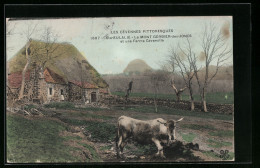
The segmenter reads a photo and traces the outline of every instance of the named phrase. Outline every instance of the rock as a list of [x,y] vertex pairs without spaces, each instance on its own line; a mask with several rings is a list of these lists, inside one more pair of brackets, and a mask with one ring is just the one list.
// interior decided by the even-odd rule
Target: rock
[[75,133],[77,133],[81,131],[79,127],[71,127],[70,130],[70,132]]
[[141,160],[145,159],[145,156],[140,156],[140,159],[143,159]]
[[110,154],[112,152],[108,150],[105,150],[104,153],[106,154]]
[[125,158],[129,159],[133,159],[138,157],[135,155],[130,155]]
[[196,143],[197,144],[189,143],[184,146],[187,148],[189,148],[195,150],[199,150],[199,145]]
[[92,159],[92,156],[86,152],[84,150],[82,153],[86,158],[91,159]]

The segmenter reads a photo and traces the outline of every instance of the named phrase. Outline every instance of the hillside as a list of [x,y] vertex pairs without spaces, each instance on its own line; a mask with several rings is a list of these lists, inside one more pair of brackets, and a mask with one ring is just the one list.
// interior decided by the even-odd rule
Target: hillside
[[[154,93],[154,87],[151,80],[149,76],[145,75],[145,73],[140,73],[138,74],[133,74],[129,76],[130,75],[124,74],[113,74],[103,75],[103,79],[109,84],[111,93],[112,92],[125,92],[126,88],[127,89],[129,81],[133,81],[132,91],[136,93]],[[224,66],[220,68],[217,74],[213,79],[208,87],[208,92],[233,92],[233,67],[232,65],[230,66]],[[174,92],[171,86],[170,85],[170,81],[173,77],[174,75],[175,83],[175,84],[177,88],[181,88],[185,85],[183,80],[180,74],[171,74],[171,76],[168,81],[164,82],[165,83],[160,84],[159,92],[165,94],[174,94]],[[195,76],[193,79],[193,89],[194,93],[198,94],[198,87]],[[209,69],[209,77],[210,77],[215,73],[216,67],[214,66],[210,66]],[[202,68],[199,73],[200,79],[204,79],[203,73],[204,75],[205,73],[205,68]]]
[[148,71],[153,69],[144,61],[140,59],[136,59],[132,61],[131,61],[124,70],[123,72],[127,74],[134,73],[139,74],[144,72],[148,70]]
[[[220,67],[217,74],[213,79],[214,80],[233,80],[233,65],[229,65],[231,66],[226,66]],[[209,67],[209,77],[213,76],[216,70],[216,66],[212,65],[210,66]],[[199,74],[202,78],[202,74],[204,77],[205,71],[205,67],[201,69],[199,73]]]
[[[84,81],[94,84],[98,85],[100,87],[108,87],[107,83],[101,78],[99,73],[95,69],[77,49],[76,47],[68,43],[55,43],[53,48],[56,48],[53,55],[58,57],[51,59],[49,59],[45,66],[64,78],[66,82],[67,81],[81,81],[81,74]],[[9,60],[7,64],[9,73],[17,72],[22,71],[26,63],[25,48],[24,46],[13,58]],[[30,48],[32,52],[37,51],[38,53],[43,53],[42,47],[47,44],[45,42],[33,40],[31,44]],[[37,57],[32,57],[32,62],[34,61],[39,64],[45,59],[43,55],[39,56]],[[79,63],[83,62],[84,62],[81,67]]]

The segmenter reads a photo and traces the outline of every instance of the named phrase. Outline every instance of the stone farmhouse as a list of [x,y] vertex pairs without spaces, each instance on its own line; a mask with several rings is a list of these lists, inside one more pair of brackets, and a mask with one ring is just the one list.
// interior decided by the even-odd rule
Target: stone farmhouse
[[[94,84],[84,81],[78,81],[74,80],[70,81],[66,81],[64,78],[57,74],[49,68],[42,69],[34,63],[32,66],[32,69],[27,71],[25,76],[25,80],[24,99],[32,102],[39,103],[59,102],[63,101],[78,102],[85,102],[85,104],[89,103],[98,102],[101,98],[109,93],[109,87],[101,88]],[[18,96],[22,81],[22,71],[8,74],[8,85],[7,96],[19,97]]]

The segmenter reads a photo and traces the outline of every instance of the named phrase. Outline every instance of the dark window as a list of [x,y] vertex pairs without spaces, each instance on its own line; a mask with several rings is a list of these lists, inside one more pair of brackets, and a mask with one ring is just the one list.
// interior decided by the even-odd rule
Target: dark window
[[63,95],[63,89],[61,89],[61,95]]
[[49,94],[52,95],[52,88],[49,88]]

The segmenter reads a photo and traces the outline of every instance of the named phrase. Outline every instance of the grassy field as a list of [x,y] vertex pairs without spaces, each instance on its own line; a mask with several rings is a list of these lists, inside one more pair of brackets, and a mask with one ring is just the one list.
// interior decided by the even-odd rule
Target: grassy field
[[[192,111],[176,109],[167,107],[159,106],[158,105],[157,111],[158,109],[157,114],[169,114],[174,115],[189,116],[203,118],[207,118],[225,120],[233,120],[233,116],[231,115],[219,114],[210,112],[204,113],[206,112],[196,111]],[[100,111],[104,111],[105,109],[97,107],[96,107],[76,108],[75,106],[68,102],[62,102],[58,103],[51,103],[44,106],[47,108],[66,109],[71,109],[79,111],[93,111],[95,112]],[[111,109],[116,110],[133,111],[137,111],[141,113],[139,114],[148,113],[155,113],[154,107],[152,106],[127,106],[126,108],[122,107],[111,107]],[[79,113],[74,114],[69,114],[71,115],[75,115],[83,117],[88,117],[98,119],[108,120],[112,118],[111,116],[104,116],[87,113]],[[80,121],[76,121],[74,122],[79,122],[80,124]],[[72,122],[74,121],[69,121]]]
[[[177,110],[172,108],[162,107],[158,106],[158,112],[155,114],[153,106],[140,106],[114,107],[110,109],[104,109],[97,107],[87,107],[83,108],[75,107],[73,104],[66,102],[60,103],[52,103],[44,106],[45,110],[50,112],[54,111],[59,114],[55,120],[45,117],[26,117],[7,112],[7,157],[9,162],[22,163],[49,162],[98,162],[104,159],[95,149],[98,148],[95,143],[103,144],[98,151],[107,151],[114,147],[114,143],[116,134],[116,121],[118,117],[122,115],[131,116],[138,119],[156,118],[160,117],[165,118],[170,118],[179,116],[185,118],[179,126],[177,131],[184,142],[191,142],[195,143],[201,137],[207,137],[199,142],[207,148],[214,149],[214,154],[209,151],[202,152],[203,155],[218,159],[219,150],[229,148],[231,159],[234,154],[232,149],[234,133],[232,129],[227,129],[221,126],[225,120],[233,121],[233,116],[229,115],[194,111]],[[138,155],[148,155],[157,151],[155,145],[135,145],[131,144],[126,146],[126,153]],[[86,139],[72,133],[74,127],[82,128],[86,132],[86,136],[91,135],[91,140],[94,144],[83,143]],[[75,155],[75,153],[81,154],[84,150],[92,156],[88,158],[83,158],[79,155]],[[33,105],[28,105],[24,108],[28,109],[38,107]],[[70,134],[64,134],[64,132],[70,132]]]
[[[230,93],[209,93],[206,95],[206,99],[208,103],[226,104],[233,104],[234,102],[234,96],[233,92],[228,92]],[[131,92],[130,97],[142,97],[153,98],[154,96],[154,94],[152,93],[132,93]],[[158,93],[157,98],[165,99],[169,99],[176,100],[176,95],[174,94],[159,94]],[[125,96],[125,93],[123,92],[112,92],[113,95],[124,96]],[[182,100],[189,100],[189,95],[182,95]],[[196,101],[200,101],[200,96],[198,95],[194,95],[195,102]]]
[[[36,119],[30,120],[23,117],[9,114],[7,116],[7,157],[9,162],[22,163],[48,162],[87,162],[91,160],[83,160],[79,157],[74,156],[72,153],[81,152],[81,149],[78,147],[72,147],[64,144],[70,140],[80,140],[80,137],[65,137],[59,136],[59,133],[66,130],[67,128],[65,125],[59,122],[47,119]],[[94,159],[98,160],[98,157],[91,145],[83,144],[85,148],[88,148],[92,154]]]
[[[167,114],[184,116],[188,116],[202,118],[218,119],[223,120],[233,120],[233,116],[231,115],[219,114],[210,112],[204,113],[206,112],[196,111],[191,111],[175,109],[167,107],[159,106],[158,106],[157,110],[158,110],[157,114]],[[129,111],[137,111],[141,113],[155,113],[154,107],[152,106],[129,106],[124,109],[124,110]],[[114,107],[114,109],[123,109],[123,107]]]

